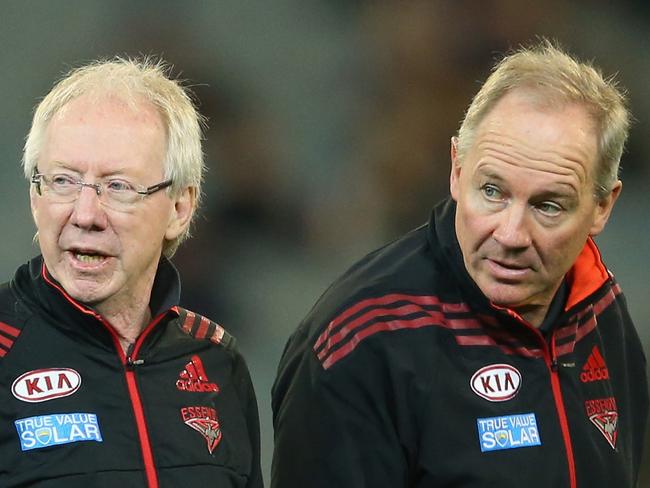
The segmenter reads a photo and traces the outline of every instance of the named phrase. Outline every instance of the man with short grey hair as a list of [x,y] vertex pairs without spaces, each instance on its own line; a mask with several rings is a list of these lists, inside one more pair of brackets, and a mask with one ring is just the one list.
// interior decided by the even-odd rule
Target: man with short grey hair
[[58,82],[38,106],[25,147],[24,168],[31,185],[30,200],[41,254],[17,270],[14,280],[0,288],[0,366],[2,373],[0,401],[0,485],[7,487],[170,487],[188,486],[261,487],[258,410],[247,368],[231,337],[220,325],[179,306],[180,284],[178,274],[169,259],[188,232],[200,197],[203,166],[201,147],[201,119],[184,87],[170,77],[162,62],[116,58],[92,63],[75,70]]
[[273,391],[275,443],[272,477],[273,488],[383,488],[486,487],[519,488],[636,487],[648,409],[646,361],[619,285],[602,261],[593,238],[603,230],[621,190],[618,169],[630,119],[620,90],[590,65],[578,61],[547,41],[504,57],[472,101],[457,136],[451,139],[450,197],[435,207],[429,223],[365,257],[330,287],[287,343]]

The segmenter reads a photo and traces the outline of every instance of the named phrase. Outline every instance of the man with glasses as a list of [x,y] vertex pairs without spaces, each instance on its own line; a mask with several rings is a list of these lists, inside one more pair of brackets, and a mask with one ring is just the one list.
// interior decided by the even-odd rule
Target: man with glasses
[[169,260],[187,234],[200,198],[203,163],[201,148],[201,119],[183,86],[169,78],[161,62],[117,59],[89,64],[70,73],[52,89],[37,108],[24,150],[24,171],[31,184],[30,199],[41,255],[19,268],[13,280],[0,288],[0,449],[0,485],[52,487],[169,487],[190,486],[261,487],[257,406],[247,369],[230,336],[219,324],[179,307],[180,277]]

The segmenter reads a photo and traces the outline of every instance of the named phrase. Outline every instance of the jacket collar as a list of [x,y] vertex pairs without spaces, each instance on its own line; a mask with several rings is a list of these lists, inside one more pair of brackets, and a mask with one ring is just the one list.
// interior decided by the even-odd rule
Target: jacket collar
[[[51,276],[44,263],[42,256],[37,256],[17,270],[11,285],[18,295],[43,315],[50,318],[55,325],[73,333],[75,337],[101,342],[106,345],[113,343],[108,323],[99,313],[90,306],[75,300],[67,294],[63,287]],[[153,318],[172,311],[174,306],[178,305],[180,298],[180,279],[177,271],[171,262],[163,257],[160,261],[155,277],[150,300],[150,307]]]

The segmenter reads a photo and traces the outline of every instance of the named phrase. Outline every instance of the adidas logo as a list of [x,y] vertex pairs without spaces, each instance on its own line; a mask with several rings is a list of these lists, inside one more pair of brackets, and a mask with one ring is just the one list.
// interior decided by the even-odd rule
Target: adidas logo
[[609,373],[604,360],[597,346],[594,346],[586,362],[580,375],[580,379],[583,383],[606,380],[609,379]]
[[192,392],[219,392],[219,388],[217,384],[209,381],[206,374],[201,360],[198,355],[194,355],[181,372],[176,383],[177,390]]

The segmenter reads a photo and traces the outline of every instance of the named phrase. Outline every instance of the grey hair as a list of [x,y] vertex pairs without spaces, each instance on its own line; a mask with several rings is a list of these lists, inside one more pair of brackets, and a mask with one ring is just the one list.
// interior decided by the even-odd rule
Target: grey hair
[[557,107],[572,103],[578,103],[586,107],[595,122],[599,153],[594,176],[595,185],[594,192],[596,199],[602,199],[608,195],[618,179],[620,161],[628,135],[631,115],[626,105],[625,92],[618,87],[613,77],[605,78],[599,69],[588,63],[576,60],[551,41],[542,39],[539,43],[530,47],[523,47],[504,57],[493,69],[491,74],[471,102],[458,132],[458,155],[461,162],[473,144],[478,126],[499,100],[508,93],[519,88],[533,90],[536,103]]
[[[188,187],[194,187],[196,196],[196,207],[200,205],[203,174],[205,168],[201,144],[205,119],[197,110],[192,100],[192,94],[181,82],[170,77],[170,68],[163,60],[156,60],[149,57],[137,58],[114,57],[110,59],[101,59],[72,70],[59,81],[36,107],[31,126],[24,148],[23,165],[25,177],[30,179],[37,165],[48,124],[52,119],[66,104],[83,95],[98,97],[109,95],[119,97],[134,109],[139,101],[145,100],[155,106],[164,121],[167,134],[167,148],[163,165],[165,178],[173,181],[168,193],[175,196]],[[184,233],[173,240],[163,242],[163,254],[171,258],[182,241],[190,236],[189,224]]]

